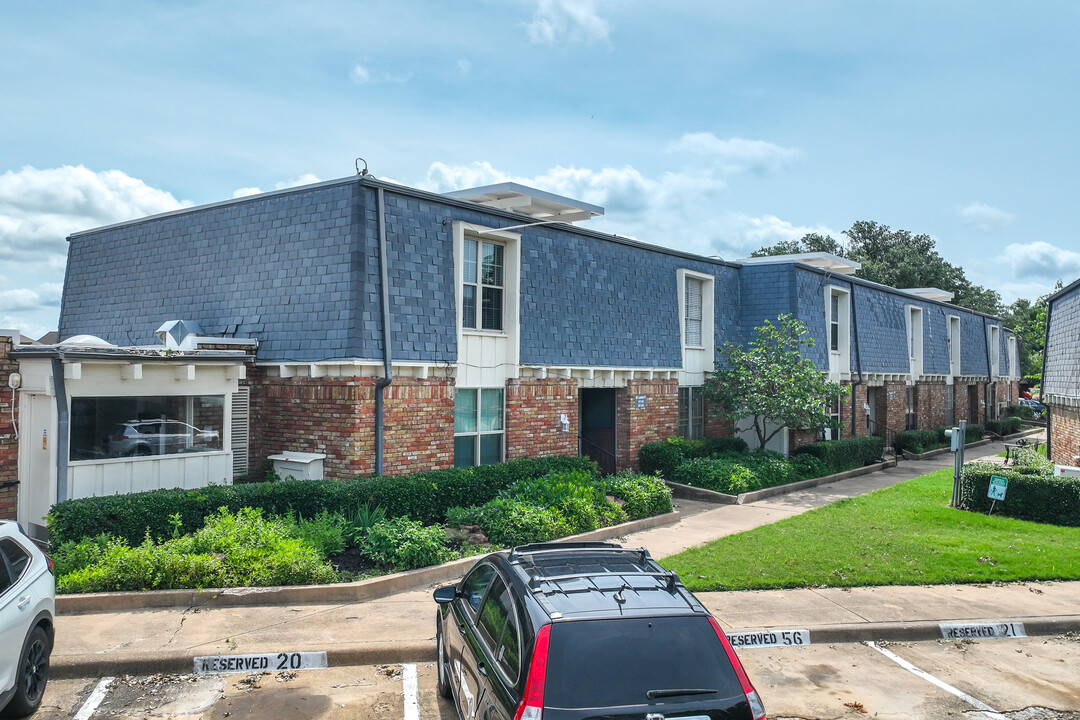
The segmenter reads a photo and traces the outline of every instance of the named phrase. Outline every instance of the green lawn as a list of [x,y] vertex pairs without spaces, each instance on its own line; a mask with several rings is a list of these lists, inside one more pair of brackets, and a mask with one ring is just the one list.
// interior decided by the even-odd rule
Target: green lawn
[[1067,528],[949,509],[953,470],[945,469],[863,496],[845,500],[776,523],[720,539],[662,560],[663,567],[676,571],[687,587],[695,591],[760,589],[823,586],[904,585],[1029,580],[1080,579],[1080,528]]

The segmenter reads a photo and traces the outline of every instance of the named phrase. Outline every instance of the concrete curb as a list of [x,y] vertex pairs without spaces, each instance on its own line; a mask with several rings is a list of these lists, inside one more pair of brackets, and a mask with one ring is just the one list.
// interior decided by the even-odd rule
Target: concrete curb
[[[212,608],[265,605],[363,602],[454,580],[462,576],[483,555],[478,555],[441,564],[354,582],[322,585],[267,587],[247,587],[199,590],[174,590],[58,595],[55,600],[57,614],[70,614],[184,607]],[[681,517],[677,511],[562,538],[558,542],[609,540],[656,527],[678,523]]]
[[[908,642],[944,639],[940,624],[981,625],[988,624],[1023,623],[1026,636],[1032,637],[1061,635],[1067,632],[1080,632],[1080,615],[1002,618],[975,620],[968,619],[903,622],[856,623],[797,628],[810,630],[810,644],[855,643],[871,641]],[[160,673],[186,674],[193,671],[195,652],[186,650],[181,652],[130,653],[113,656],[101,654],[53,657],[50,666],[50,676],[57,679],[68,679]],[[340,646],[326,651],[329,667],[432,662],[437,658],[434,631],[432,638],[420,641],[369,643]],[[781,631],[795,628],[755,628],[755,631]],[[289,651],[320,650],[325,648],[289,648]],[[727,634],[735,635],[749,630],[730,629]],[[747,647],[739,651],[750,651],[757,648]]]
[[[952,452],[948,447],[944,447],[918,454],[905,452],[905,457],[910,460],[924,460]],[[1004,437],[1003,440],[1008,441],[1042,433],[1046,428],[1036,428],[1027,430]],[[991,444],[999,441],[992,439],[985,439],[965,444],[965,449],[976,448]]]
[[756,502],[766,498],[801,490],[868,474],[896,466],[896,460],[894,459],[842,472],[741,494],[737,496],[664,480],[666,484],[672,489],[673,497],[717,504],[746,504]]

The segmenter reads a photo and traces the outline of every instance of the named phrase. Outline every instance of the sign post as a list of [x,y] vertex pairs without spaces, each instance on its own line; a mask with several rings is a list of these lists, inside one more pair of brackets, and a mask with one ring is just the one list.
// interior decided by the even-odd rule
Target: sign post
[[988,514],[992,514],[992,512],[997,500],[1005,500],[1008,481],[1006,477],[991,475],[988,490],[987,497],[992,500],[992,504]]
[[950,449],[954,457],[954,476],[951,503],[951,507],[958,508],[961,502],[961,475],[964,462],[964,452],[966,440],[966,421],[961,420],[957,426],[946,430],[946,434],[950,439]]

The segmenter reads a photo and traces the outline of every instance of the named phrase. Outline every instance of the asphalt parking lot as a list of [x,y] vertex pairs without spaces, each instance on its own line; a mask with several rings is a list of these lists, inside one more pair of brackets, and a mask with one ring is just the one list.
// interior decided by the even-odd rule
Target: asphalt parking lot
[[[840,719],[864,717],[915,720],[951,718],[1026,720],[1080,720],[1080,636],[898,643],[809,645],[742,649],[741,656],[766,705],[770,718]],[[431,662],[406,665],[355,666],[293,671],[262,671],[249,673],[124,676],[113,679],[58,680],[50,682],[43,706],[35,717],[44,720],[106,718],[223,718],[236,719],[349,718],[363,717],[379,720],[456,719],[452,704],[437,697],[435,669]]]

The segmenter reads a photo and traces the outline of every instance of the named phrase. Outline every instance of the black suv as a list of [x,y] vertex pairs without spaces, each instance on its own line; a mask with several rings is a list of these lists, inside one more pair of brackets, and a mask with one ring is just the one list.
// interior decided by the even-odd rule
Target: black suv
[[433,595],[437,603],[438,691],[454,701],[463,720],[620,720],[681,720],[764,719],[764,706],[720,626],[672,572],[662,569],[643,548],[632,549],[609,543],[535,543],[482,558],[458,584],[437,589]]

